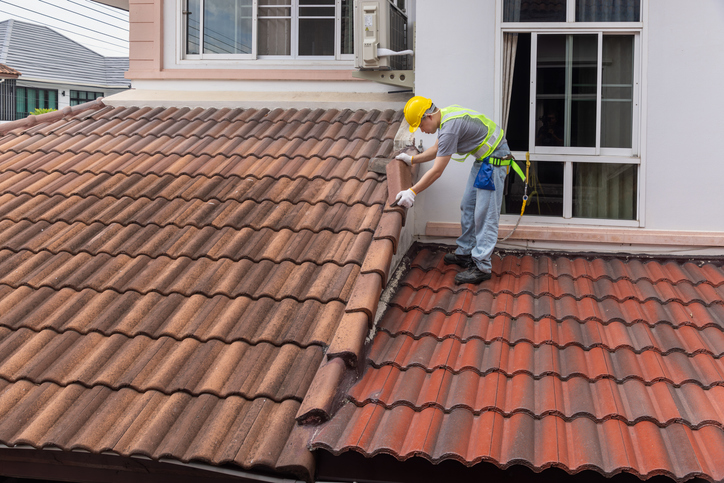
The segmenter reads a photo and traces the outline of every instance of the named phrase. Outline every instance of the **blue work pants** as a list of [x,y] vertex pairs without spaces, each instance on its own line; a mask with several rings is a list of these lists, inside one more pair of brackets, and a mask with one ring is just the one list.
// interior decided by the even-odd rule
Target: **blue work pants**
[[493,180],[495,187],[495,191],[475,188],[474,181],[483,161],[477,161],[473,163],[461,203],[461,216],[462,234],[457,240],[456,255],[471,255],[475,263],[480,270],[488,273],[492,271],[492,265],[491,258],[497,241],[500,215],[505,181],[507,170],[507,166],[493,166]]

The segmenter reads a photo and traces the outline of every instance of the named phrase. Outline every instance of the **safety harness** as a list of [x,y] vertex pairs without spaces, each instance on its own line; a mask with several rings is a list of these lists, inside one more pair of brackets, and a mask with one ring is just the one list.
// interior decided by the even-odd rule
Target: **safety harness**
[[512,166],[515,172],[525,181],[526,177],[512,156],[508,158],[494,158],[490,156],[503,138],[504,132],[500,127],[487,117],[482,114],[472,110],[464,108],[458,105],[452,105],[445,108],[441,109],[441,126],[448,121],[464,117],[468,117],[480,120],[487,129],[487,134],[485,138],[475,149],[468,153],[458,153],[463,155],[462,159],[453,157],[452,159],[459,162],[463,162],[467,157],[472,155],[477,161],[482,161],[497,166]]

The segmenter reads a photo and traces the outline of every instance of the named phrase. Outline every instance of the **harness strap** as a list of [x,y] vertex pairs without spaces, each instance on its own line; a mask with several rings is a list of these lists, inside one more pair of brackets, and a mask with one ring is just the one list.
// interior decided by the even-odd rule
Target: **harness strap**
[[517,163],[514,158],[505,159],[495,158],[490,156],[482,159],[483,163],[489,163],[496,166],[506,166],[510,165],[523,181],[527,180],[525,175],[524,175],[522,170]]

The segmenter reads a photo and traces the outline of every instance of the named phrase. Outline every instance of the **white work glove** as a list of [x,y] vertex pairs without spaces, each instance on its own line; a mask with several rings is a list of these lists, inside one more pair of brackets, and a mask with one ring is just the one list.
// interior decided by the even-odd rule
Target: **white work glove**
[[411,189],[407,189],[407,190],[399,192],[396,197],[396,201],[398,205],[407,208],[411,208],[414,202],[416,194]]
[[395,157],[395,159],[400,160],[407,164],[409,166],[413,165],[412,164],[412,159],[413,157],[405,153],[401,153]]

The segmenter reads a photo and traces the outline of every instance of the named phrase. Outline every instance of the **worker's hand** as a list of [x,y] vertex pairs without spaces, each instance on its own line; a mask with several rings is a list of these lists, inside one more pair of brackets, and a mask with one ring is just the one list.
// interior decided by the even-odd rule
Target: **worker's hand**
[[397,204],[406,208],[411,208],[414,202],[416,194],[411,189],[407,189],[407,190],[399,192],[396,197]]
[[395,157],[395,159],[400,160],[407,164],[409,166],[413,165],[412,164],[412,159],[413,157],[405,153],[401,153]]

